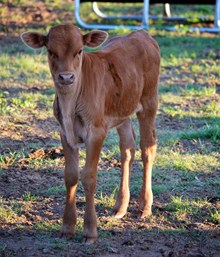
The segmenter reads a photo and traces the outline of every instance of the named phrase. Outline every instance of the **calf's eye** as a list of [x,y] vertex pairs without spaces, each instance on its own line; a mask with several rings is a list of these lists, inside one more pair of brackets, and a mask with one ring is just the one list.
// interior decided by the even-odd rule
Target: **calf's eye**
[[52,50],[47,49],[48,55],[53,58],[57,56],[51,51]]
[[48,50],[47,51],[49,55],[53,55],[52,51]]
[[78,55],[80,55],[82,53],[83,49],[81,49],[78,51]]

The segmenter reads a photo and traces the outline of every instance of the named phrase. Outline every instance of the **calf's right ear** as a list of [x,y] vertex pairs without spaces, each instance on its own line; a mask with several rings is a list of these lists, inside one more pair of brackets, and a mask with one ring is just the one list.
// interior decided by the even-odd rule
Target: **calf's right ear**
[[43,35],[38,33],[32,32],[25,32],[21,34],[21,38],[24,43],[28,46],[33,49],[37,49],[42,47],[45,46],[46,42],[46,36]]
[[104,31],[97,30],[93,30],[83,36],[83,42],[85,46],[86,44],[86,46],[94,48],[100,46],[102,44],[106,41],[108,37],[108,33]]

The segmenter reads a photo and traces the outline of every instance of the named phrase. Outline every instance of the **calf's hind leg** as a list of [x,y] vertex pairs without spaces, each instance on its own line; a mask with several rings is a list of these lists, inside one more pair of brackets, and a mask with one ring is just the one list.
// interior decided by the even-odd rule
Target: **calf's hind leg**
[[157,96],[153,97],[147,97],[140,99],[143,107],[143,111],[137,113],[139,123],[140,131],[140,141],[141,155],[143,163],[143,182],[140,195],[139,206],[139,218],[143,218],[147,217],[151,215],[151,209],[153,201],[152,184],[152,168],[156,153],[156,149],[157,145],[156,143],[155,126],[155,119],[157,108],[158,101],[157,100]]
[[121,218],[126,214],[130,198],[129,184],[131,168],[132,163],[134,158],[135,150],[135,135],[134,131],[132,127],[131,119],[127,119],[121,126],[117,128],[120,140],[121,163],[121,179],[120,186],[116,200],[115,206],[114,207],[115,217],[117,218]]

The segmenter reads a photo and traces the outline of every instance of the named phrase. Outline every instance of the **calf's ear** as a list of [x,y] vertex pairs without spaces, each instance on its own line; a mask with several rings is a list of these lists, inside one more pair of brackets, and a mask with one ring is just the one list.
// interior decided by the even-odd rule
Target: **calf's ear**
[[88,33],[83,36],[83,41],[84,45],[88,46],[89,47],[97,47],[104,43],[107,39],[108,37],[108,33],[104,31],[96,30],[94,30]]
[[46,36],[43,35],[38,33],[32,32],[25,32],[21,34],[21,38],[24,43],[28,46],[33,49],[37,49],[42,47],[45,46],[46,40]]

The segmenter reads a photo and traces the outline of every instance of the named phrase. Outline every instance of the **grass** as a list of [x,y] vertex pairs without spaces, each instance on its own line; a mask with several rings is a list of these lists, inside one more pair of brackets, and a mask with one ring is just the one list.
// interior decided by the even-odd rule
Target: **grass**
[[40,194],[41,194],[49,196],[60,194],[64,194],[65,192],[65,187],[63,186],[52,186],[47,189],[43,191],[41,190],[37,193]]
[[[121,253],[123,246],[118,246],[117,236],[130,238],[124,242],[126,249],[132,249],[133,240],[137,246],[140,238],[142,247],[155,244],[143,241],[150,236],[160,239],[161,236],[178,238],[179,242],[184,242],[189,230],[194,240],[215,240],[209,234],[219,226],[220,218],[219,200],[220,196],[219,163],[220,118],[219,99],[219,35],[189,33],[183,30],[169,33],[152,29],[150,31],[161,46],[161,72],[159,92],[160,102],[157,119],[158,151],[153,171],[153,186],[154,198],[153,217],[142,222],[136,219],[137,203],[142,181],[142,168],[137,120],[133,117],[134,126],[137,136],[137,149],[131,177],[131,199],[128,214],[124,220],[118,221],[111,217],[120,179],[120,155],[117,132],[113,129],[106,138],[102,151],[99,165],[97,186],[95,198],[100,238],[97,249],[101,248],[100,253]],[[0,220],[4,230],[30,231],[34,233],[40,249],[48,248],[54,251],[65,251],[71,247],[67,240],[57,240],[63,209],[65,190],[63,179],[63,171],[64,161],[62,156],[57,155],[53,158],[47,154],[39,158],[30,154],[39,149],[49,150],[60,147],[58,124],[53,117],[52,106],[55,92],[49,72],[45,50],[33,51],[25,47],[18,38],[10,44],[1,45],[0,65],[1,69],[0,102],[0,181],[1,185],[0,212]],[[80,182],[77,191],[77,204],[78,220],[75,238],[70,242],[77,248],[82,239],[83,219],[85,203],[84,191]],[[173,6],[173,13],[182,13],[195,20],[194,12],[188,12],[188,7]],[[52,1],[47,0],[46,5],[58,11],[62,0]],[[198,17],[202,13],[211,16],[213,10],[202,6],[200,10],[195,8]],[[98,253],[93,246],[80,250],[85,255]],[[80,168],[85,164],[85,150],[80,151]],[[87,18],[88,5],[84,5],[82,11],[88,20],[94,19],[90,14]],[[110,36],[127,33],[127,30],[109,31]],[[13,1],[14,6],[25,6],[27,0]],[[36,27],[40,31],[47,30],[52,24]],[[5,243],[0,242],[0,252],[8,250]],[[71,12],[72,6],[68,1],[63,8]],[[203,224],[207,229],[190,229]],[[160,13],[161,6],[157,6],[153,12]],[[114,12],[115,7],[109,6],[110,12]],[[21,29],[17,28],[14,33],[19,33]],[[53,23],[60,23],[59,19]],[[213,248],[217,244],[213,241]]]
[[6,221],[6,223],[10,223],[15,224],[18,222],[19,223],[25,210],[29,209],[28,208],[28,205],[20,201],[15,200],[5,201],[5,199],[1,198],[0,201],[0,220],[3,225]]
[[218,210],[213,211],[215,212],[210,211],[210,217],[208,218],[208,222],[209,221],[215,224],[220,224],[220,210],[218,207]]
[[180,136],[181,139],[189,139],[187,140],[194,139],[211,139],[213,143],[217,143],[220,137],[220,129],[219,124],[215,124],[211,126],[209,125],[207,125],[197,130],[198,131],[191,130],[184,132],[181,133]]
[[26,192],[22,195],[22,200],[25,201],[36,201],[37,199],[38,198],[34,195],[32,195],[32,193],[28,191]]
[[160,168],[169,169],[192,172],[214,172],[218,170],[218,162],[219,164],[218,158],[218,154],[209,155],[201,154],[184,154],[184,155],[178,152],[171,152],[168,154],[169,153],[163,154],[159,154],[157,158],[157,160],[156,167]]
[[[207,221],[211,222],[215,224],[219,224],[219,210],[214,210],[214,212],[213,213],[212,207],[210,203],[207,199],[185,199],[184,200],[182,196],[171,197],[171,202],[166,206],[166,210],[170,212],[171,216],[178,220],[185,221],[188,223],[197,220],[199,220],[203,222]],[[205,216],[204,214],[205,211]]]

